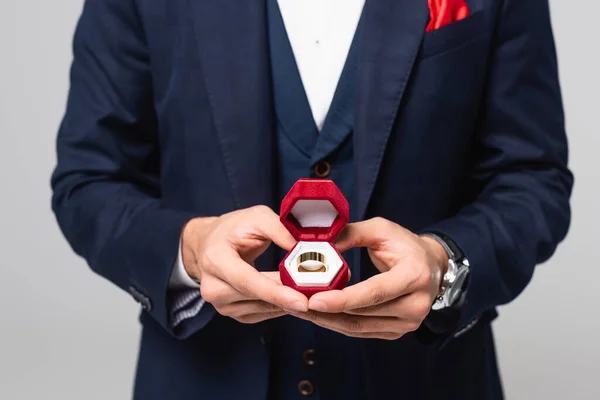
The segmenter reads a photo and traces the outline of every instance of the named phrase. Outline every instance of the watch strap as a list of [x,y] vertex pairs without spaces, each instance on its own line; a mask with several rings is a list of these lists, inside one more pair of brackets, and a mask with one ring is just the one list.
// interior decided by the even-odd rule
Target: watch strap
[[[468,262],[459,247],[451,239],[444,235],[440,235],[436,233],[427,232],[422,235],[429,237],[439,243],[444,249],[448,256],[448,270],[442,279],[438,296],[433,304],[432,309],[436,311],[457,305],[461,306],[464,300],[464,290],[469,277],[468,270]],[[450,288],[457,283],[460,284],[460,288],[455,288],[460,292],[453,292],[451,297]],[[456,297],[455,294],[460,294],[460,297]],[[466,272],[463,268],[467,268]]]
[[422,235],[427,236],[435,240],[442,245],[448,254],[449,258],[455,261],[459,261],[464,258],[464,254],[460,248],[456,244],[452,239],[445,235],[437,232],[433,233],[429,232]]

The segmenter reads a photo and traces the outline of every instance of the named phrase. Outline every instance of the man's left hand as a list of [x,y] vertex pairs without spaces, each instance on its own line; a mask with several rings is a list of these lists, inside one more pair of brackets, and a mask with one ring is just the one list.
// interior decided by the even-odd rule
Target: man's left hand
[[356,247],[367,247],[369,255],[376,268],[381,272],[369,279],[344,289],[318,293],[310,298],[308,313],[292,313],[297,317],[311,321],[317,325],[353,337],[395,340],[407,333],[416,330],[428,314],[439,291],[441,280],[448,265],[448,257],[443,247],[436,241],[428,237],[418,236],[397,224],[382,218],[375,218],[369,220],[348,225],[335,244],[340,252]]

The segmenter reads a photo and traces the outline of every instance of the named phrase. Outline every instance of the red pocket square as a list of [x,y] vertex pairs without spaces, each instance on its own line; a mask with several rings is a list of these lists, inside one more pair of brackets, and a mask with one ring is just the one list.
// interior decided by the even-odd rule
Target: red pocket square
[[466,18],[469,14],[469,9],[465,1],[466,0],[428,0],[430,12],[430,20],[426,28],[426,32],[438,29],[453,22]]

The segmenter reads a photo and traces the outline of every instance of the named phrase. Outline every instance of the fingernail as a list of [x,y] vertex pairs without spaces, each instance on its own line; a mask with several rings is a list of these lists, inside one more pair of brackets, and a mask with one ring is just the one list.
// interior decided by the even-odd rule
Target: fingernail
[[309,307],[311,310],[320,311],[326,311],[327,309],[327,307],[325,303],[321,301],[316,300],[310,302]]
[[291,304],[291,309],[295,311],[303,312],[307,312],[308,310],[308,309],[304,303],[300,301],[295,301],[295,302]]

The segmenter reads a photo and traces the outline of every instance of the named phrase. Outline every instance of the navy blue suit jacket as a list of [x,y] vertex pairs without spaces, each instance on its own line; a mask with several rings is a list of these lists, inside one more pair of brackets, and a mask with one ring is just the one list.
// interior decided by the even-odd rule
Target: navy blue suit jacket
[[[191,217],[216,215],[262,203],[277,208],[274,184],[275,146],[264,0],[87,0],[76,31],[68,106],[57,140],[58,163],[52,178],[53,207],[61,228],[74,250],[85,258],[94,271],[133,294],[145,305],[141,316],[143,331],[135,394],[139,399],[236,398],[264,399],[267,391],[268,361],[264,344],[269,324],[242,325],[218,315],[209,304],[198,315],[172,330],[169,320],[167,284],[175,261],[181,228]],[[430,343],[420,342],[412,333],[397,341],[364,341],[365,366],[370,392],[375,399],[404,395],[408,398],[497,398],[501,397],[489,327],[496,306],[512,301],[530,281],[535,265],[548,259],[567,232],[570,218],[569,200],[573,179],[567,167],[567,149],[555,51],[547,0],[470,0],[471,16],[427,34],[428,9],[426,0],[368,0],[365,7],[357,75],[354,146],[357,205],[352,212],[355,220],[379,215],[415,231],[439,231],[453,239],[469,258],[472,271],[467,299],[452,330]],[[375,273],[367,257],[362,257],[361,279]],[[278,261],[263,257],[257,268],[274,269]]]

